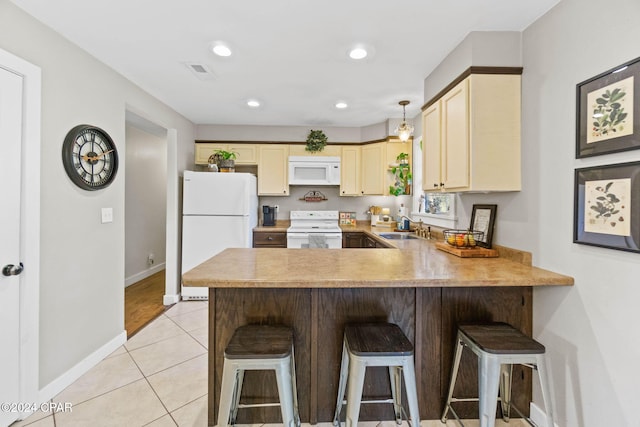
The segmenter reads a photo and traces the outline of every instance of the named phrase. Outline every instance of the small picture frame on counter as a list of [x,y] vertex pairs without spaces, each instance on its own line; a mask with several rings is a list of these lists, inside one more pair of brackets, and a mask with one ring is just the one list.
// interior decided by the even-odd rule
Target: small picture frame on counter
[[596,246],[625,251],[640,253],[640,162],[623,163],[575,169],[574,210],[574,243]]
[[482,239],[479,239],[476,243],[477,246],[490,249],[492,246],[492,242],[497,208],[497,204],[474,204],[473,207],[469,229],[473,231],[479,231],[483,233]]
[[357,221],[356,216],[356,212],[346,212],[340,211],[339,214],[339,225],[356,226]]

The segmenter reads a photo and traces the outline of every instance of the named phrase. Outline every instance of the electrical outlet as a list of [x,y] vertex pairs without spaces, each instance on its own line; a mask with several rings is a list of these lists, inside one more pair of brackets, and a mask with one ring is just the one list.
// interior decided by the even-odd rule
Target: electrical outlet
[[155,262],[154,255],[155,254],[151,253],[148,255],[148,259],[147,261],[149,266],[153,266]]
[[274,207],[277,213],[278,210],[279,212],[279,205],[274,205]]

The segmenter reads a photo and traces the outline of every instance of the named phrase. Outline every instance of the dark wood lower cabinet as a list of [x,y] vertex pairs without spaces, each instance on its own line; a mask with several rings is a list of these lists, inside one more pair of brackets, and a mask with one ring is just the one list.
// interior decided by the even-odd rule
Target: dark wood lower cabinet
[[342,235],[343,242],[342,245],[343,248],[363,248],[363,240],[364,234],[361,232],[343,232]]
[[287,241],[286,232],[255,231],[253,231],[253,248],[287,248]]
[[[398,324],[414,344],[419,404],[422,419],[440,419],[447,391],[458,324],[466,322],[495,321],[508,322],[529,336],[532,332],[532,289],[527,287],[459,288],[403,288],[263,289],[210,289],[209,308],[209,425],[215,425],[222,373],[224,348],[237,327],[251,323],[291,325],[294,329],[296,370],[300,414],[303,422],[328,422],[332,420],[337,391],[344,324],[351,322],[386,321]],[[247,372],[242,393],[242,400],[254,402],[278,401],[274,373]],[[456,393],[460,397],[477,396],[477,359],[467,350],[462,360]],[[513,395],[516,406],[527,414],[531,393],[531,374],[527,368],[514,368]],[[368,368],[366,376],[365,397],[379,397],[391,394],[387,368]],[[238,423],[255,423],[280,422],[279,407],[239,410]],[[390,405],[362,405],[360,420],[392,420],[393,414]],[[469,403],[456,406],[459,416],[477,418],[477,404]]]
[[389,248],[390,246],[373,238],[373,237],[366,235],[362,232],[343,232],[342,243],[342,248]]
[[377,241],[372,238],[368,236],[364,236],[363,241],[363,247],[366,248],[376,248],[377,246]]

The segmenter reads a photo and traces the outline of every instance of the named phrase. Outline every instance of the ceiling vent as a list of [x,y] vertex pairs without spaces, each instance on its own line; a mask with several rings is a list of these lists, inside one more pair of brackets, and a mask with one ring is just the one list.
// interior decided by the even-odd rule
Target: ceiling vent
[[215,78],[215,76],[208,66],[200,63],[190,62],[183,63],[198,79],[203,80],[211,80]]

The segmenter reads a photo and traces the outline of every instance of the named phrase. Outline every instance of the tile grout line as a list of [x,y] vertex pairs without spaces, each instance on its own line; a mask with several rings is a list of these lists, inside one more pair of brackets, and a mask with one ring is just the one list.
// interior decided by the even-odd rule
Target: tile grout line
[[178,426],[178,424],[169,411],[165,404],[160,397],[157,392],[154,388],[134,357],[130,354],[131,358],[143,377],[146,382],[160,403],[163,407],[167,413],[159,417],[155,420],[152,420],[150,423],[144,424],[147,425],[154,421],[167,415],[171,418],[175,425]]
[[[174,324],[182,330],[193,339],[201,346],[206,350],[208,351],[208,348],[206,347],[201,343],[194,337],[190,334],[190,332],[185,329],[172,318],[167,317],[174,323]],[[206,327],[207,326],[206,324],[202,327]],[[199,310],[194,310],[194,312],[197,311]],[[198,328],[196,329],[200,329],[202,328]]]
[[[167,413],[160,418],[168,414],[177,427],[179,425],[175,419],[172,414],[168,409],[149,380],[148,377],[142,370],[133,356],[130,356],[136,366],[151,389],[167,412]],[[191,358],[185,360],[170,367],[168,367],[162,370],[149,375],[149,377],[177,366],[184,363],[191,361],[198,357],[200,357],[203,355],[198,355]],[[193,400],[173,410],[175,411],[185,406],[204,396],[205,396],[209,393],[205,393],[204,395],[200,396]],[[155,419],[151,422],[156,421]]]

